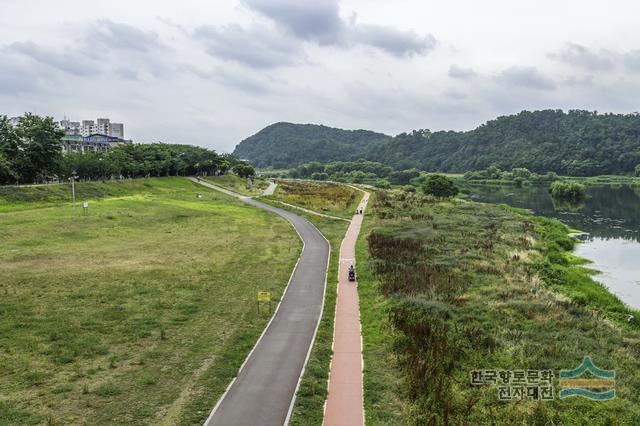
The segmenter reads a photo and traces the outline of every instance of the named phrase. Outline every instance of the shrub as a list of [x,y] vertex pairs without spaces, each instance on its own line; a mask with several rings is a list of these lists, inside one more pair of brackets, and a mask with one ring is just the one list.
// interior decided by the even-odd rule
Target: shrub
[[321,172],[315,172],[311,175],[311,179],[313,180],[324,181],[328,180],[329,177],[327,173]]
[[586,197],[586,191],[585,186],[576,182],[570,182],[556,181],[551,184],[550,189],[551,194],[554,198],[567,200],[572,201],[580,201]]
[[390,182],[386,179],[380,179],[376,181],[375,186],[379,188],[386,189],[392,188]]
[[427,177],[425,182],[422,188],[424,193],[430,195],[440,198],[449,198],[454,196],[459,193],[459,189],[455,185],[452,180],[443,175],[433,174]]

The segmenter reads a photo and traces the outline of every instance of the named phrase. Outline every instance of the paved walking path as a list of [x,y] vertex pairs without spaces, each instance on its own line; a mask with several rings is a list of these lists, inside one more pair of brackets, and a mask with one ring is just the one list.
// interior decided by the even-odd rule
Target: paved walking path
[[330,249],[329,243],[319,231],[307,220],[295,214],[229,191],[204,181],[191,178],[194,182],[236,197],[249,204],[275,213],[289,220],[296,229],[304,243],[304,247],[281,301],[267,327],[240,369],[236,378],[229,386],[214,408],[204,426],[216,425],[229,426],[268,425],[281,426],[287,422],[295,399],[295,394],[311,349],[323,307],[328,260]]
[[274,182],[270,181],[269,184],[269,185],[264,191],[262,195],[265,196],[273,195],[277,186],[278,185]]
[[350,222],[350,219],[319,213],[315,211],[302,207],[277,200],[273,200],[280,204],[284,205],[288,207],[300,210],[310,214],[335,220],[338,220]]
[[[356,214],[353,218],[340,248],[339,279],[334,329],[333,352],[329,380],[328,398],[325,407],[324,426],[355,426],[364,424],[363,384],[362,371],[363,367],[362,352],[362,343],[357,282],[348,282],[348,269],[351,264],[355,265],[355,246],[360,230],[363,219],[363,214]],[[366,191],[358,209],[365,209],[370,195]]]

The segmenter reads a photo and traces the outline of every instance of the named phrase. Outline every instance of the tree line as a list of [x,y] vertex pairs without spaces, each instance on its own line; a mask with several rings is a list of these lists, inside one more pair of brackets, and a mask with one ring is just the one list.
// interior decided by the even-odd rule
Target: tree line
[[376,186],[383,187],[391,184],[400,185],[406,185],[410,183],[421,176],[421,172],[415,168],[403,170],[396,170],[385,164],[361,159],[356,161],[335,161],[324,164],[317,162],[313,162],[305,163],[293,168],[289,172],[289,177],[294,178],[298,178],[320,180],[331,180],[341,182],[379,184]]
[[62,153],[62,139],[64,132],[58,128],[51,117],[42,117],[27,113],[21,119],[17,125],[12,125],[6,116],[0,116],[0,184],[38,183],[65,180],[73,176],[85,180],[120,178],[132,178],[157,176],[212,175],[224,174],[231,170],[242,177],[249,177],[255,175],[253,167],[229,154],[219,154],[212,150],[194,146],[174,144],[126,144],[120,145],[107,152]]

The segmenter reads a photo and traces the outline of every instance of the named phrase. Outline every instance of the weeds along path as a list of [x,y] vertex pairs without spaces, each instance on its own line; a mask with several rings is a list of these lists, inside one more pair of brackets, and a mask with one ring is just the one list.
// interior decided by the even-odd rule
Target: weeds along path
[[[362,340],[357,282],[349,282],[348,277],[348,267],[356,264],[355,253],[355,247],[363,219],[363,214],[355,214],[340,247],[339,277],[334,328],[333,353],[330,370],[328,390],[328,396],[325,408],[324,426],[351,425],[364,425]],[[364,213],[370,193],[366,192],[357,208]]]
[[[304,247],[284,294],[273,315],[258,341],[245,360],[236,377],[219,400],[204,425],[282,425],[287,423],[295,398],[295,394],[304,370],[315,336],[319,320],[322,314],[330,249],[328,241],[309,221],[295,214],[235,193],[194,178],[189,178],[194,182],[238,198],[247,203],[282,216],[290,222],[303,240]],[[242,268],[242,259],[238,259],[238,268]]]

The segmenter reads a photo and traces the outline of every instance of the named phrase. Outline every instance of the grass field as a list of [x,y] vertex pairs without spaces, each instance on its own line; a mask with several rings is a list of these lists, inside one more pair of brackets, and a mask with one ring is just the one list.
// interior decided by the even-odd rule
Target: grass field
[[214,184],[238,193],[249,196],[257,196],[262,194],[263,192],[269,185],[268,181],[261,179],[252,179],[252,186],[249,186],[247,179],[241,178],[235,175],[230,174],[226,175],[205,177],[204,180]]
[[283,219],[194,184],[180,177],[99,183],[82,183],[77,185],[78,199],[91,202],[88,217],[70,207],[68,185],[0,190],[0,389],[0,424],[201,424],[227,385],[268,321],[268,313],[257,314],[255,298],[257,290],[270,290],[278,297],[286,284],[302,245],[290,225]]
[[[365,216],[365,224],[357,247],[365,369],[365,412],[368,425],[429,424],[568,424],[625,425],[640,424],[639,396],[637,390],[640,385],[640,333],[637,325],[627,325],[618,315],[631,311],[596,291],[570,255],[565,228],[557,222],[540,219],[503,207],[463,202],[437,202],[417,194],[378,193],[372,212]],[[471,386],[470,371],[475,369],[517,370],[526,369],[552,369],[556,375],[553,401],[500,401],[496,386]],[[598,367],[616,371],[616,399],[596,402],[583,398],[558,399],[558,370],[577,368],[585,355],[590,355]]]
[[351,218],[361,197],[361,192],[349,186],[340,184],[321,182],[286,180],[278,180],[278,186],[274,194],[268,198],[305,208],[323,214],[345,218]]

